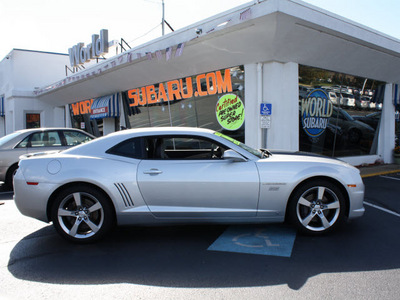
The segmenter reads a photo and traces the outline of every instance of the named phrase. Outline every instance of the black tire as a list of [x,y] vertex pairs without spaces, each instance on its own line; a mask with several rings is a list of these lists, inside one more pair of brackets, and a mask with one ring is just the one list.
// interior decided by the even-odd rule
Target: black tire
[[100,239],[110,231],[114,224],[114,213],[109,198],[101,191],[91,186],[80,184],[80,185],[68,187],[60,192],[56,197],[51,208],[51,217],[54,226],[58,233],[64,238],[73,242],[82,244],[96,241]]
[[288,209],[288,215],[289,221],[293,223],[300,233],[311,235],[317,235],[333,231],[344,223],[346,219],[346,203],[344,195],[337,185],[325,180],[313,180],[302,185],[297,189],[289,200]]
[[16,172],[18,168],[18,164],[14,164],[8,169],[5,180],[5,185],[8,189],[13,190],[13,179]]

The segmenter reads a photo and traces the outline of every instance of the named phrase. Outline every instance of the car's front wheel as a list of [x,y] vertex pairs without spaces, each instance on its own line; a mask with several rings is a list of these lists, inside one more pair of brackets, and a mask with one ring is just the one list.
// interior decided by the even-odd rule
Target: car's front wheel
[[346,218],[346,202],[342,192],[337,185],[325,180],[313,180],[301,186],[295,191],[290,200],[288,206],[288,215],[290,220],[297,228],[301,233],[310,234],[319,234],[328,232],[333,230],[344,222]]
[[114,221],[113,209],[108,198],[99,190],[91,186],[85,185],[79,185],[67,188],[59,193],[56,197],[51,210],[51,217],[55,228],[59,234],[68,240],[78,243],[85,243],[92,242],[101,238],[112,229]]

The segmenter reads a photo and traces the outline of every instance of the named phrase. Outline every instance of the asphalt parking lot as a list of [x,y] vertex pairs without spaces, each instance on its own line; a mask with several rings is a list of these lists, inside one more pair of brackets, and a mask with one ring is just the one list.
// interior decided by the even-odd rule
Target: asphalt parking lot
[[0,191],[0,225],[2,229],[0,239],[0,299],[48,299],[56,297],[60,299],[82,298],[119,299],[242,299],[246,297],[254,299],[275,299],[283,297],[341,299],[398,299],[400,272],[400,184],[400,172],[370,174],[364,178],[366,189],[365,202],[366,212],[364,217],[350,222],[338,231],[326,236],[316,237],[300,236],[285,224],[256,226],[192,226],[170,227],[136,227],[118,228],[112,235],[98,243],[83,246],[70,244],[61,239],[50,225],[20,215],[12,201],[12,193]]

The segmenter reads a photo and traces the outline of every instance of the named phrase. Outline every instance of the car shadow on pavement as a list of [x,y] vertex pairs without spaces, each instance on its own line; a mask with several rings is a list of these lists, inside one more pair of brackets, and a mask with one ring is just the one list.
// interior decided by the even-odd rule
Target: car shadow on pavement
[[398,220],[376,223],[370,220],[376,218],[380,211],[368,209],[365,217],[347,224],[344,228],[330,235],[317,237],[297,236],[291,257],[281,257],[224,252],[208,251],[208,247],[226,230],[227,226],[136,227],[118,228],[108,237],[97,243],[85,245],[77,245],[66,242],[57,235],[50,225],[20,240],[11,252],[8,267],[9,272],[18,279],[57,284],[95,284],[128,283],[143,285],[169,287],[187,287],[205,288],[266,286],[287,284],[291,289],[298,290],[312,277],[324,273],[356,272],[395,269],[400,267],[400,262],[396,249],[400,249],[400,241],[396,238],[400,233],[400,226],[393,226]]

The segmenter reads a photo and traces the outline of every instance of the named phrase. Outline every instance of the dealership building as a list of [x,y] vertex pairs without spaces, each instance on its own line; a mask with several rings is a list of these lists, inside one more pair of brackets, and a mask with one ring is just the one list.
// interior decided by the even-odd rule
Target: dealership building
[[[399,101],[397,85],[400,81],[400,40],[391,37],[327,11],[297,0],[266,0],[251,2],[161,37],[145,44],[125,51],[110,49],[107,30],[102,30],[87,39],[88,45],[77,44],[64,54],[14,49],[0,62],[0,137],[20,129],[36,127],[73,127],[82,129],[99,136],[127,128],[166,126],[184,126],[208,128],[222,132],[255,148],[312,152],[338,158],[356,165],[381,161],[391,164],[396,135],[396,108]],[[107,59],[97,59],[104,54]]]

